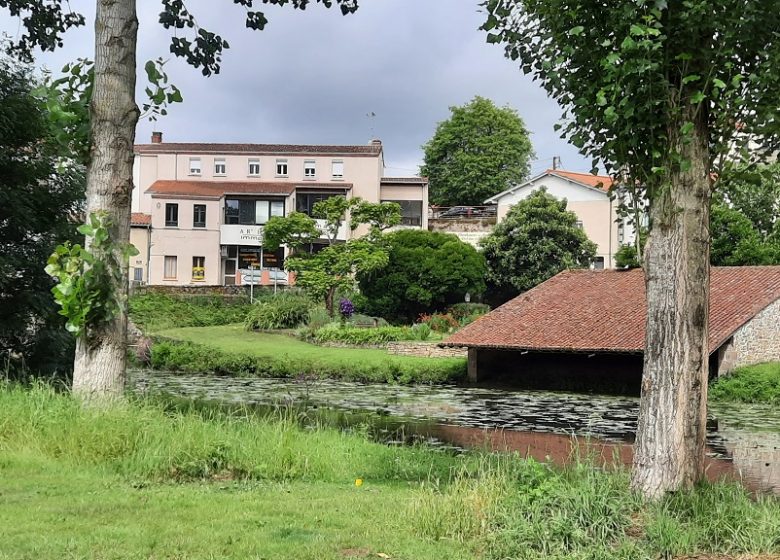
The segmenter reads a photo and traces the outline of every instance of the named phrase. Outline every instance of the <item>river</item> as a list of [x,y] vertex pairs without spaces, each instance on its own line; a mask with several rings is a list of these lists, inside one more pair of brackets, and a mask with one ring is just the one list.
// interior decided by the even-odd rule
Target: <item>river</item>
[[[273,411],[281,408],[307,411],[313,421],[347,428],[358,424],[375,438],[390,443],[420,441],[454,450],[477,447],[503,451],[509,450],[563,464],[572,457],[572,450],[576,449],[603,463],[618,461],[630,465],[639,399],[589,394],[519,390],[507,388],[447,385],[439,386],[403,386],[383,384],[364,384],[331,380],[242,378],[136,371],[131,373],[131,385],[137,393],[170,397],[231,406],[248,406],[261,411]],[[752,490],[780,494],[780,408],[771,406],[717,403],[710,406],[708,422],[707,472],[710,479],[726,477],[741,480]]]

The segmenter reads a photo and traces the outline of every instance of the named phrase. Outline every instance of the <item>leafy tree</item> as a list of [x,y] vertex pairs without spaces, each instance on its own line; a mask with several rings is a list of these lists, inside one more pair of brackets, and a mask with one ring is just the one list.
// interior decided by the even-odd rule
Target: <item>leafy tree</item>
[[507,107],[498,107],[490,100],[478,96],[462,107],[450,107],[451,115],[449,119],[440,123],[434,135],[424,147],[424,163],[420,173],[429,177],[429,196],[432,203],[448,206],[457,205],[481,205],[488,198],[527,178],[530,170],[530,162],[534,155],[528,132],[522,120],[514,109]]
[[720,189],[714,198],[718,203],[732,207],[748,218],[758,233],[765,239],[770,237],[777,232],[780,221],[780,162],[769,165],[733,165],[726,168],[719,180]]
[[369,313],[388,318],[411,320],[423,313],[442,309],[451,304],[462,302],[466,293],[476,296],[484,292],[485,259],[474,247],[461,241],[454,235],[424,230],[402,230],[386,235],[386,244],[390,247],[387,265],[370,272],[361,272],[357,278]]
[[[399,204],[371,203],[358,198],[348,199],[342,196],[336,196],[316,203],[312,209],[313,216],[324,221],[324,226],[320,228],[314,218],[301,213],[292,213],[288,216],[271,218],[264,229],[264,245],[272,251],[286,244],[294,253],[285,260],[285,269],[296,273],[296,283],[316,298],[323,298],[328,312],[333,315],[335,294],[338,290],[355,288],[355,274],[369,273],[387,262],[387,248],[376,233],[400,222],[400,208]],[[371,224],[371,230],[366,238],[354,238],[342,243],[337,240],[338,232],[351,209],[350,227],[353,231],[363,224]],[[328,247],[314,254],[301,253],[298,249],[324,236],[328,239]]]
[[780,264],[780,246],[762,235],[755,227],[753,222],[739,210],[724,204],[715,204],[712,209],[710,230],[712,239],[711,256],[711,264],[718,266],[732,266]]
[[41,374],[68,373],[72,367],[73,337],[64,330],[65,320],[59,314],[49,292],[53,284],[44,270],[49,255],[59,243],[76,239],[75,227],[82,209],[84,193],[84,169],[78,165],[58,165],[58,147],[54,137],[57,132],[49,126],[46,104],[33,94],[39,87],[24,69],[8,59],[0,59],[0,193],[0,364],[14,373],[27,369]]
[[578,217],[572,212],[567,210],[567,202],[554,197],[541,188],[512,207],[505,218],[482,242],[487,265],[488,294],[493,303],[501,303],[539,284],[565,269],[587,267],[595,258],[596,246],[577,225]]
[[282,245],[287,246],[294,255],[300,247],[312,244],[321,237],[322,233],[313,219],[304,213],[293,212],[286,216],[274,216],[269,219],[263,229],[263,245],[271,251],[275,251]]
[[665,0],[619,0],[605,4],[583,0],[485,0],[488,41],[503,44],[508,58],[519,61],[522,71],[533,76],[564,109],[562,131],[581,151],[622,179],[622,183],[650,201],[650,234],[643,259],[647,281],[647,320],[642,391],[631,486],[651,499],[691,486],[703,476],[706,427],[706,392],[708,371],[709,215],[714,176],[720,175],[718,167],[736,149],[746,157],[750,139],[767,151],[779,145],[777,109],[780,104],[780,0],[746,2],[739,0],[669,2]]
[[[89,163],[87,171],[87,215],[104,214],[109,227],[110,247],[124,247],[129,240],[134,135],[140,112],[135,102],[137,29],[136,0],[96,0],[95,55],[89,91]],[[126,361],[127,304],[127,274],[110,274],[114,281],[109,292],[118,299],[119,311],[113,319],[94,331],[95,343],[88,345],[82,337],[78,338],[74,364],[73,391],[87,397],[112,397],[121,395],[124,389]],[[8,49],[31,60],[33,49],[52,50],[62,45],[62,36],[68,28],[85,24],[84,16],[71,11],[68,0],[0,0],[0,7],[19,17],[26,30],[19,39],[10,43]],[[182,0],[163,0],[159,21],[164,28],[175,31],[170,47],[171,54],[184,59],[207,76],[220,72],[222,52],[230,46],[221,36],[201,27]],[[163,103],[181,101],[179,91],[163,86],[167,79],[155,63],[146,64],[147,75],[154,86],[145,91],[150,98],[143,108],[152,110]],[[224,0],[225,5],[230,3],[243,7],[246,28],[262,31],[268,21],[263,13],[253,9],[250,0]],[[266,3],[282,5],[291,3],[294,8],[305,9],[312,0],[270,0]],[[357,0],[335,0],[344,15],[357,10]],[[122,263],[123,255],[119,251],[113,255],[113,260]],[[329,8],[334,0],[315,0]],[[94,257],[107,262],[111,261],[96,251]],[[92,250],[88,239],[86,251]]]

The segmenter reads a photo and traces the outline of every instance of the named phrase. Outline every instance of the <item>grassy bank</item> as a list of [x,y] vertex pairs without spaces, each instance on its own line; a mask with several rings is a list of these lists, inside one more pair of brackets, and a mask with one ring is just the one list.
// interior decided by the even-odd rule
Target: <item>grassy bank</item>
[[276,377],[290,377],[305,375],[369,382],[438,383],[462,379],[466,373],[466,360],[459,358],[421,358],[391,355],[382,349],[360,348],[336,348],[313,345],[283,334],[245,331],[241,325],[226,325],[206,328],[185,328],[165,330],[159,333],[162,337],[187,343],[158,342],[152,349],[152,365],[156,368],[176,371]]
[[179,327],[201,327],[242,322],[251,308],[248,298],[241,296],[230,297],[218,295],[208,296],[173,296],[165,294],[149,293],[130,297],[129,310],[131,320],[146,333],[151,333],[164,329]]
[[132,403],[101,409],[84,409],[68,397],[40,387],[30,390],[0,386],[0,558],[166,558],[267,558],[298,559],[377,558],[380,553],[394,559],[475,558],[645,559],[704,553],[776,553],[780,548],[780,505],[776,499],[751,499],[739,486],[725,484],[710,485],[648,505],[629,492],[626,472],[605,472],[581,463],[563,471],[515,456],[473,454],[457,457],[422,448],[391,448],[333,430],[304,430],[291,421],[212,412],[174,411],[158,404]]
[[718,379],[709,389],[709,395],[712,400],[751,403],[761,403],[780,404],[780,362],[772,362],[739,368],[729,375]]

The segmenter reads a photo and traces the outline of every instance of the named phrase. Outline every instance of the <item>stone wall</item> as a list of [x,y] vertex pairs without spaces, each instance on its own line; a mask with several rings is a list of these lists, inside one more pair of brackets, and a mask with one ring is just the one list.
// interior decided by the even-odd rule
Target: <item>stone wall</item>
[[759,313],[734,334],[733,343],[736,358],[733,363],[734,367],[742,366],[771,361],[780,361],[780,298]]
[[404,342],[388,342],[387,347],[388,353],[398,355],[439,358],[443,357],[466,358],[468,351],[464,348],[446,348],[440,347],[434,342],[402,341]]

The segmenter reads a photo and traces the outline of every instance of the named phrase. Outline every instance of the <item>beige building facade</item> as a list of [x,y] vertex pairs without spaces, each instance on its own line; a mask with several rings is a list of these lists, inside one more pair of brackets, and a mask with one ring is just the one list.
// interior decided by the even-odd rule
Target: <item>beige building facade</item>
[[527,181],[490,198],[484,203],[497,205],[497,217],[499,222],[505,218],[511,207],[541,188],[545,188],[547,192],[557,198],[567,200],[567,208],[578,216],[578,223],[590,240],[597,244],[597,255],[593,264],[593,268],[614,268],[614,255],[622,244],[630,244],[635,242],[635,229],[630,220],[620,217],[618,211],[618,202],[611,197],[609,191],[613,182],[609,176],[597,176],[586,173],[578,173],[561,170],[548,170],[543,173]]
[[[383,147],[379,139],[364,145],[325,146],[304,145],[164,143],[160,133],[154,133],[150,144],[136,145],[134,169],[133,215],[148,221],[146,252],[131,261],[130,279],[155,285],[230,285],[253,283],[271,284],[290,282],[283,268],[285,250],[267,251],[263,246],[263,228],[268,219],[296,211],[310,214],[314,203],[332,196],[359,197],[370,202],[397,201],[402,207],[402,227],[427,228],[428,180],[416,177],[384,177]],[[338,235],[340,241],[366,233],[361,227],[354,232],[344,225]],[[142,227],[133,227],[133,236],[141,244]]]

